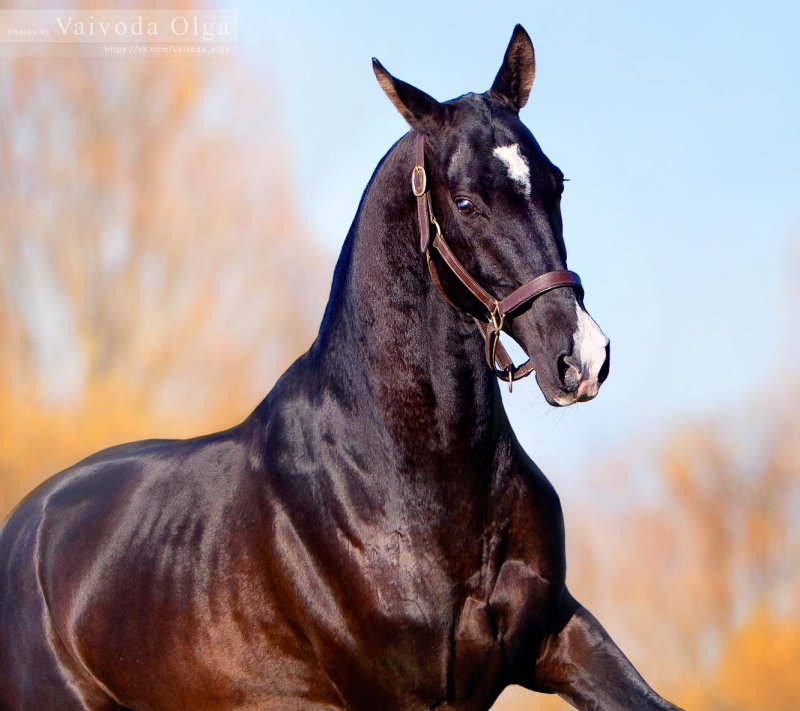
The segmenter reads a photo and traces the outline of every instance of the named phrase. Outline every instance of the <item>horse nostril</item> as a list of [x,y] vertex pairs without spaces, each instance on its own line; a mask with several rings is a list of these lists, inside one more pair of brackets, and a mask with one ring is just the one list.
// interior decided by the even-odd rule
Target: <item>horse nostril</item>
[[561,355],[557,361],[557,367],[559,379],[565,392],[575,392],[580,384],[581,372],[570,360],[569,356]]
[[600,385],[605,381],[609,374],[610,366],[610,340],[605,347],[605,353],[606,351],[605,359],[598,374],[598,385]]

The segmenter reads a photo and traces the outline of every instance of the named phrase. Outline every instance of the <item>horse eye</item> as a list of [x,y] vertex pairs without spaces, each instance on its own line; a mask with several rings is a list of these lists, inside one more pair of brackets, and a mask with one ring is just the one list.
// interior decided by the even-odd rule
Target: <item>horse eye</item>
[[455,200],[457,207],[461,214],[466,215],[475,215],[478,211],[470,199],[464,197],[460,197]]

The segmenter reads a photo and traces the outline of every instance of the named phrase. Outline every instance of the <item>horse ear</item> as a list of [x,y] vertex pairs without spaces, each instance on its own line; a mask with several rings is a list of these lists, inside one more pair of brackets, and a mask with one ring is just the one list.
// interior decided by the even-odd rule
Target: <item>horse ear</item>
[[507,103],[517,113],[527,102],[535,75],[535,59],[533,46],[530,37],[522,26],[517,23],[506,51],[503,63],[492,85],[491,90],[496,96]]
[[413,129],[423,132],[429,132],[442,124],[445,117],[445,107],[431,96],[411,85],[392,76],[377,59],[373,58],[373,69],[379,84],[393,104]]

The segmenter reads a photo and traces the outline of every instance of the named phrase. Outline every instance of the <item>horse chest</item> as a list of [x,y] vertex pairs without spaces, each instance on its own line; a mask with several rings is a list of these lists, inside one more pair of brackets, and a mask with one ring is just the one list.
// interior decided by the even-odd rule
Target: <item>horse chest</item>
[[460,553],[475,560],[474,566],[461,567],[458,576],[429,543],[418,549],[413,546],[414,537],[398,530],[366,547],[352,570],[343,565],[328,583],[333,589],[329,598],[340,603],[315,619],[322,627],[313,635],[321,664],[353,708],[399,708],[429,708],[433,703],[479,701],[488,705],[501,686],[506,673],[505,640],[513,640],[527,618],[528,600],[508,594],[510,590],[522,590],[519,576],[526,577],[522,569],[508,570],[500,560],[486,560],[486,544],[481,536],[461,542]]

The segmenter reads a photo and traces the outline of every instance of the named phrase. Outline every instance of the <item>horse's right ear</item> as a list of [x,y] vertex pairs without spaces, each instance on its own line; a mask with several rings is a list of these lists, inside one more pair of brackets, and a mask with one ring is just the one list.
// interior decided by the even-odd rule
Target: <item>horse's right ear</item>
[[377,59],[372,58],[373,68],[379,84],[396,108],[413,129],[426,133],[432,132],[444,122],[446,111],[444,106],[426,93],[407,83],[392,76]]

